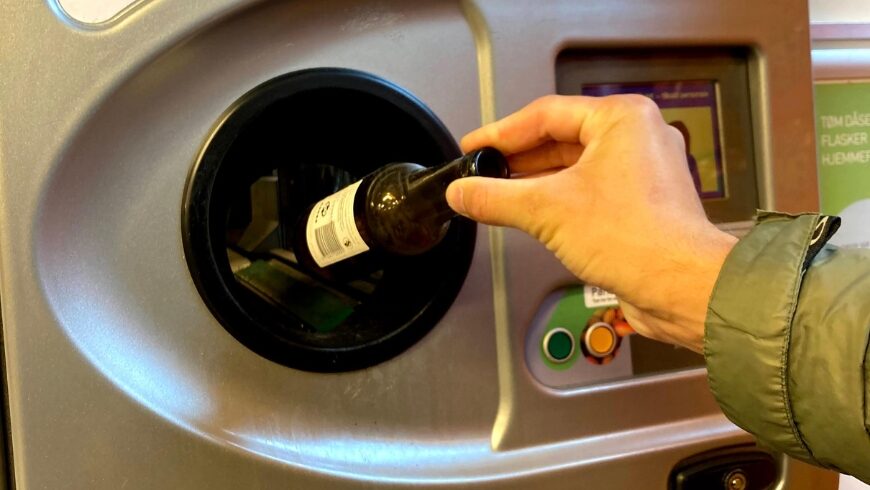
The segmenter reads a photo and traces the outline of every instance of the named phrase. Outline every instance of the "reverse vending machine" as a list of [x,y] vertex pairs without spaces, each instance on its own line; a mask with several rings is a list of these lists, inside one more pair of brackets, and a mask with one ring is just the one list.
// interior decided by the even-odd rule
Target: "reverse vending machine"
[[45,0],[0,9],[0,58],[0,295],[3,317],[6,445],[5,482],[11,488],[464,488],[562,489],[835,488],[836,475],[769,453],[724,418],[708,390],[701,356],[633,335],[611,295],[572,277],[546,249],[519,232],[455,220],[442,244],[418,257],[375,257],[324,278],[304,273],[292,248],[296,223],[312,203],[392,161],[433,165],[456,158],[460,136],[545,94],[641,93],[657,101],[666,120],[684,133],[693,178],[710,218],[736,235],[747,231],[756,207],[795,211],[818,208],[809,30],[806,6],[791,1],[616,0],[612,1],[434,0],[208,1],[140,0],[102,17],[81,14],[81,1]]

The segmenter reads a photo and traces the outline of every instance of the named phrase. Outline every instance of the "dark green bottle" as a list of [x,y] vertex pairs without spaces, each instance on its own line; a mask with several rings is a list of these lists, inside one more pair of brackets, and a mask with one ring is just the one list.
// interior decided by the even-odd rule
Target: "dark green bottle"
[[431,168],[412,163],[397,163],[386,165],[353,184],[314,204],[302,216],[295,232],[294,251],[299,262],[308,266],[326,267],[370,250],[393,255],[418,255],[432,249],[442,240],[456,214],[447,204],[445,192],[449,184],[456,179],[473,176],[509,178],[509,169],[505,157],[495,148],[483,148],[469,153],[449,163]]

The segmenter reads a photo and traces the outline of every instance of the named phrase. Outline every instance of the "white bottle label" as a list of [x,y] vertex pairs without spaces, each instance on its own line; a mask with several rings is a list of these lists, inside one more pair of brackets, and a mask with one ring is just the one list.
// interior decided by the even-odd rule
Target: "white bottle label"
[[617,306],[619,301],[615,295],[595,286],[588,285],[584,285],[584,303],[587,308],[593,308]]
[[354,216],[354,199],[361,182],[361,180],[318,202],[312,209],[306,228],[306,238],[308,247],[315,262],[321,267],[327,266],[369,250],[368,246],[363,240],[357,228]]

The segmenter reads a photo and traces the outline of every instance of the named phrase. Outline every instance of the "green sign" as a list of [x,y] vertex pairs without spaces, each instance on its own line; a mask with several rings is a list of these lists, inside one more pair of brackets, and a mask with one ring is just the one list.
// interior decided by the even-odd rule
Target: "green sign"
[[870,247],[870,147],[870,82],[827,82],[815,84],[815,100],[821,211],[828,214],[840,215],[843,219],[843,227],[833,241],[843,246]]

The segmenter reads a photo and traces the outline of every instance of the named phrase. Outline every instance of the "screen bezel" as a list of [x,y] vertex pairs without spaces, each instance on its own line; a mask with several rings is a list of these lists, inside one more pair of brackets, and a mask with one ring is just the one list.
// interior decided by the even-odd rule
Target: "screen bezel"
[[556,92],[565,95],[580,95],[584,86],[613,83],[626,85],[631,84],[701,80],[714,82],[718,90],[719,133],[725,176],[725,198],[703,199],[704,206],[710,219],[715,222],[735,222],[751,220],[759,206],[759,189],[753,133],[753,124],[748,66],[750,57],[749,49],[743,48],[714,48],[615,49],[566,49],[556,57]]

